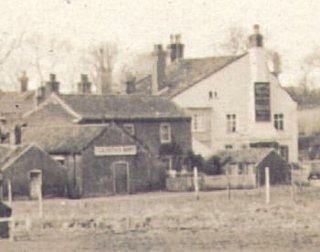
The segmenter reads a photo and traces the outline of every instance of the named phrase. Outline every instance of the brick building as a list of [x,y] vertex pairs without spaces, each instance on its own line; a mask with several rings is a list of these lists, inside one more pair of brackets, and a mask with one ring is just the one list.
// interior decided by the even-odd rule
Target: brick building
[[[105,195],[115,193],[128,193],[158,189],[164,189],[166,169],[180,169],[187,154],[191,149],[191,135],[190,124],[191,118],[185,115],[184,111],[168,100],[160,97],[146,96],[107,96],[87,94],[79,95],[60,95],[52,94],[34,110],[25,114],[23,120],[26,127],[22,131],[22,143],[28,143],[35,142],[54,157],[63,159],[64,165],[68,167],[69,177],[69,191],[72,197],[96,195]],[[122,150],[118,153],[112,153],[111,148],[128,150],[129,154]],[[96,153],[97,147],[110,153],[101,154]],[[119,180],[115,171],[122,171]]]
[[106,125],[114,123],[127,132],[139,142],[149,149],[154,156],[166,156],[164,159],[169,169],[179,169],[181,159],[174,158],[171,154],[174,148],[183,157],[191,148],[191,118],[185,114],[183,110],[170,101],[164,98],[156,96],[125,95],[117,96],[107,96],[86,94],[82,95],[60,95],[52,94],[49,98],[38,107],[24,115],[24,123],[29,127],[64,126],[77,125]]
[[114,124],[107,126],[99,126],[95,125],[91,126],[80,125],[51,127],[28,127],[23,130],[23,142],[34,142],[50,154],[52,158],[60,162],[67,170],[68,197],[75,198],[93,196],[103,196],[113,194],[132,193],[157,189],[161,189],[164,183],[165,171],[163,166],[157,164],[151,153],[141,144],[126,132]]

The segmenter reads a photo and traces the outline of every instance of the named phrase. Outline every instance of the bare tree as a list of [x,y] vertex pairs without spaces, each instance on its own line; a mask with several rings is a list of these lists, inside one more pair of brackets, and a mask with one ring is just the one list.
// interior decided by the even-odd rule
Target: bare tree
[[315,48],[312,53],[308,54],[304,59],[301,66],[302,76],[299,83],[300,87],[307,91],[310,89],[313,89],[317,87],[316,85],[317,79],[313,78],[312,74],[318,71],[319,73],[320,69],[320,48]]
[[1,83],[3,89],[3,87],[7,88],[9,86],[16,85],[17,83],[17,79],[15,78],[17,75],[17,69],[10,64],[14,61],[13,56],[16,51],[21,47],[24,37],[25,33],[23,32],[13,35],[6,32],[0,32],[0,74],[2,82]]
[[117,59],[118,51],[116,44],[112,43],[103,43],[93,47],[89,51],[89,56],[87,61],[89,64],[89,68],[90,76],[96,86],[97,91],[100,93],[108,93],[112,92],[112,88],[113,74],[115,64]]
[[69,54],[72,47],[68,41],[58,40],[54,38],[48,39],[43,38],[40,34],[32,34],[26,41],[26,46],[29,53],[29,57],[28,62],[29,60],[31,66],[36,72],[41,83],[45,80],[45,73],[52,72],[56,71],[57,66],[60,64],[65,64],[65,60],[62,60],[68,56],[65,54]]
[[225,41],[221,43],[219,47],[223,50],[223,52],[234,55],[242,54],[242,53],[246,52],[246,51],[248,47],[247,36],[243,29],[240,27],[236,26],[232,26],[227,29],[226,33],[227,35]]
[[15,50],[21,46],[24,36],[25,33],[21,33],[16,36],[12,37],[7,33],[6,32],[2,32],[1,34],[0,32],[0,66],[1,66],[5,63]]

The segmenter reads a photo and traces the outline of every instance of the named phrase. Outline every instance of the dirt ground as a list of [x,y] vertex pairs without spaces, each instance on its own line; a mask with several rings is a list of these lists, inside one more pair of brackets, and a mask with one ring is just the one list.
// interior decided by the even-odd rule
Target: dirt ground
[[183,251],[319,251],[320,245],[320,188],[307,187],[300,190],[289,187],[272,188],[271,195],[271,203],[267,206],[264,201],[264,193],[262,189],[232,191],[230,200],[226,191],[200,192],[200,200],[196,199],[193,193],[155,193],[77,200],[53,199],[44,201],[44,215],[43,219],[38,218],[38,207],[36,202],[18,201],[13,204],[14,216],[16,220],[15,231],[15,242],[0,241],[0,251],[50,251]]

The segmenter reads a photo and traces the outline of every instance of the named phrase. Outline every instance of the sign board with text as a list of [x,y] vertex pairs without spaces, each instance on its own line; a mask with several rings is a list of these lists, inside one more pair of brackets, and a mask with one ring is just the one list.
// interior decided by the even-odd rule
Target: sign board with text
[[132,155],[136,155],[137,153],[137,149],[135,145],[128,145],[126,146],[104,146],[98,147],[97,145],[94,149],[94,155],[97,156],[113,156]]

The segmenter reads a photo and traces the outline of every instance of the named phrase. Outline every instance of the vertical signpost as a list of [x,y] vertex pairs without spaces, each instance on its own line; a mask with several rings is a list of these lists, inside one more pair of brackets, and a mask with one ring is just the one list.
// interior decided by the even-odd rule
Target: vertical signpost
[[194,167],[193,171],[194,179],[194,187],[196,199],[199,200],[199,191],[198,176],[198,171],[197,167]]
[[269,204],[270,202],[270,182],[269,167],[266,167],[265,170],[265,181],[266,197],[266,204]]

